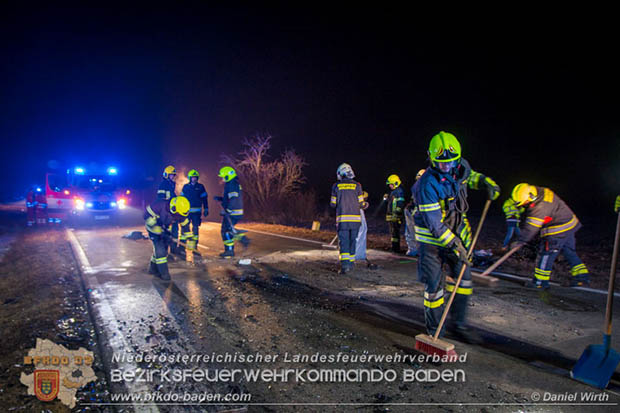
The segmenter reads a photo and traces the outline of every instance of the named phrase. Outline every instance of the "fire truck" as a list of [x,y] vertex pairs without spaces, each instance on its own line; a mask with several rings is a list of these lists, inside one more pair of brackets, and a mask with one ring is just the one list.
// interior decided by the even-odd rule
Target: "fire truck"
[[97,221],[114,221],[118,214],[129,205],[131,190],[119,188],[118,170],[115,166],[102,167],[92,164],[87,167],[83,166],[75,166],[62,172],[48,172],[46,176],[45,193],[47,204],[48,222],[57,223],[72,221],[92,220]]

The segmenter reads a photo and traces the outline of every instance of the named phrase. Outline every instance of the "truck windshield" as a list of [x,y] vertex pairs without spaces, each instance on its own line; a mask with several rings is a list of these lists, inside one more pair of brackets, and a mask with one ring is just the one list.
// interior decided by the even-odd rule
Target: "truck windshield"
[[106,175],[85,175],[83,176],[75,176],[75,184],[78,188],[92,190],[98,190],[106,192],[113,191],[116,189],[116,184],[115,180],[111,177]]

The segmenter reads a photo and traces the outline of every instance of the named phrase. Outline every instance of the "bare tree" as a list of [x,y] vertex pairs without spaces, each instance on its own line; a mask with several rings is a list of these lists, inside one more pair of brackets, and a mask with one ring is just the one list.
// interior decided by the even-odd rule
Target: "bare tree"
[[278,159],[271,160],[268,153],[271,146],[272,135],[257,135],[243,140],[244,149],[235,156],[225,155],[221,157],[223,162],[232,166],[238,171],[247,199],[257,215],[263,218],[270,218],[274,219],[280,214],[288,215],[285,211],[286,206],[290,201],[292,196],[299,191],[305,180],[302,169],[306,164],[305,160],[292,149],[285,150]]

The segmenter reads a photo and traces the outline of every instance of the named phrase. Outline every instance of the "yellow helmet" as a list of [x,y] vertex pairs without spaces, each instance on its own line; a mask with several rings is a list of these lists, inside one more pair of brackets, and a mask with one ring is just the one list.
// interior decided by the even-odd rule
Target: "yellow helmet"
[[224,180],[226,182],[228,182],[233,179],[237,176],[236,172],[232,167],[228,166],[223,166],[219,171],[219,172],[218,176]]
[[188,178],[195,177],[199,178],[199,174],[197,170],[193,169],[188,172]]
[[422,177],[422,176],[426,171],[426,169],[420,169],[417,173],[415,179],[416,181]]
[[397,175],[393,174],[387,178],[386,185],[394,185],[395,188],[399,186],[400,186],[401,182],[400,178]]
[[189,200],[183,196],[178,196],[170,199],[170,212],[174,214],[179,214],[183,216],[188,216],[189,212],[190,206]]
[[525,183],[521,183],[515,186],[511,194],[511,198],[515,203],[519,207],[524,205],[535,200],[538,194],[535,186]]
[[171,165],[169,165],[164,169],[163,176],[164,178],[168,178],[170,174],[171,175],[176,175],[177,173],[175,167]]

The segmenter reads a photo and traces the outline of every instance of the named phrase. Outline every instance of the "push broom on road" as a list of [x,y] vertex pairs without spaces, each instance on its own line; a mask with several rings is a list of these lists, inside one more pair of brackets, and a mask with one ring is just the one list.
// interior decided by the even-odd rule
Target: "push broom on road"
[[589,345],[585,350],[571,371],[571,377],[575,379],[598,388],[603,389],[607,387],[609,381],[620,361],[620,354],[611,348],[612,317],[614,292],[617,264],[618,252],[620,241],[620,213],[618,216],[610,272],[606,312],[605,328],[602,345]]
[[429,355],[452,356],[456,356],[457,354],[454,349],[454,344],[438,338],[446,319],[459,287],[466,268],[470,264],[468,260],[472,255],[492,200],[487,200],[485,205],[473,239],[467,255],[463,261],[462,266],[453,291],[444,310],[437,329],[433,336],[425,334],[418,334],[415,338],[415,349]]

